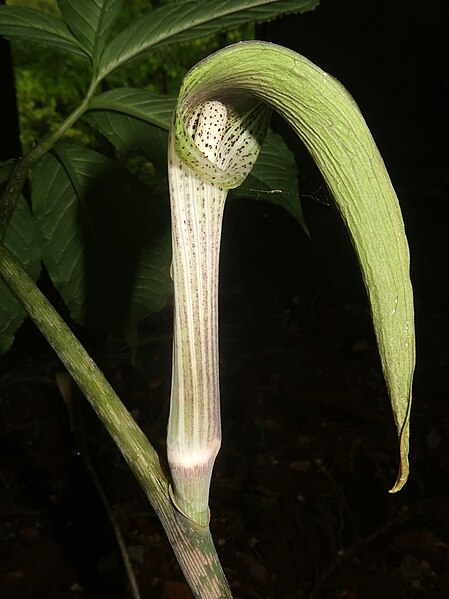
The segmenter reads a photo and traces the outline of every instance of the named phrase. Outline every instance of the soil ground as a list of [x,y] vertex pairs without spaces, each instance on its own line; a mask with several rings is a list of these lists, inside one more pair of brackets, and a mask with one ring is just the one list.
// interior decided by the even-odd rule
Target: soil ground
[[[449,471],[449,422],[447,402],[447,361],[437,352],[420,361],[416,377],[410,482],[397,496],[386,493],[395,480],[397,459],[395,431],[366,307],[353,304],[328,303],[320,296],[304,302],[297,296],[268,293],[247,295],[237,287],[223,293],[221,313],[221,374],[223,425],[223,445],[216,465],[211,492],[211,527],[222,562],[236,599],[346,598],[351,599],[417,598],[442,599],[449,596],[449,530],[447,478]],[[0,477],[0,595],[3,599],[130,598],[128,585],[113,533],[71,427],[70,414],[54,380],[63,369],[29,322],[21,330],[11,352],[2,359]],[[143,494],[85,400],[75,393],[72,399],[78,405],[89,454],[123,532],[143,597],[178,599],[191,596],[162,529]],[[169,309],[144,324],[134,367],[127,349],[108,338],[89,347],[117,391],[159,450],[163,452],[170,382],[171,338],[171,313]],[[433,329],[447,327],[444,315],[435,313],[428,322]]]

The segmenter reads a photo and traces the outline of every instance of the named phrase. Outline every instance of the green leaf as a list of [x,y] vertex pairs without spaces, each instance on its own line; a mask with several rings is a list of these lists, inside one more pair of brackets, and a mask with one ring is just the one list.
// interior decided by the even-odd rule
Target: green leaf
[[295,158],[280,135],[269,130],[259,157],[250,174],[241,186],[231,191],[233,196],[263,200],[282,207],[293,216],[309,236],[308,229],[303,216],[301,204],[299,196],[297,170]]
[[174,109],[176,105],[176,98],[162,94],[153,93],[139,88],[125,87],[121,87],[105,92],[94,97],[89,104],[89,110],[100,111],[112,111],[126,114],[130,116],[135,117],[162,129],[168,131]]
[[40,234],[44,263],[55,286],[59,291],[75,320],[93,330],[112,333],[126,339],[132,347],[136,343],[137,324],[143,318],[162,309],[170,292],[169,267],[171,256],[168,214],[161,202],[151,196],[151,190],[125,171],[119,169],[115,163],[96,152],[72,145],[62,144],[55,147],[58,157],[49,154],[32,169],[32,193],[33,209]]
[[131,152],[137,151],[145,155],[157,168],[161,172],[166,172],[167,140],[167,132],[161,129],[134,117],[114,112],[106,111],[100,111],[86,115],[86,120],[106,138],[109,142],[113,144],[117,151],[125,155]]
[[160,172],[166,172],[167,142],[167,134],[176,99],[168,96],[157,94],[134,88],[118,88],[96,96],[89,105],[90,111],[87,115],[88,122],[110,141],[119,152],[126,154],[132,151],[139,151],[144,153],[156,166]]
[[211,35],[217,32],[232,29],[248,22],[259,22],[268,21],[281,15],[314,9],[320,0],[197,0],[192,2],[173,3],[158,9],[145,16],[122,32],[107,46],[100,61],[99,76],[102,78],[118,67],[138,57],[142,57],[154,48],[173,43],[186,42]]
[[95,65],[104,47],[108,33],[109,33],[123,5],[123,0],[58,0],[58,5],[65,21],[73,35],[81,42],[93,59]]
[[[8,227],[5,238],[5,245],[18,259],[26,271],[35,281],[38,277],[40,272],[40,261],[41,257],[31,213],[25,199],[21,197],[17,205],[13,216]],[[17,330],[24,320],[26,313],[4,283],[0,279],[0,355],[4,353],[10,348]]]
[[9,39],[20,40],[53,48],[76,56],[82,58],[86,58],[86,54],[83,48],[62,21],[51,15],[31,9],[19,6],[0,6],[0,34]]

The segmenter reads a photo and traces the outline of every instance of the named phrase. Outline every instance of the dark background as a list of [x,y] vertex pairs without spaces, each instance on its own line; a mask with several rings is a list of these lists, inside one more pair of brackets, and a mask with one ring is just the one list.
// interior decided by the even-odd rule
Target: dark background
[[[259,37],[297,50],[339,79],[356,99],[379,146],[399,197],[409,240],[416,302],[417,360],[411,446],[411,478],[404,491],[392,497],[385,492],[394,483],[397,460],[394,428],[375,346],[365,294],[350,243],[316,167],[279,120],[273,124],[284,133],[299,162],[301,197],[311,240],[283,210],[254,200],[229,202],[224,221],[221,281],[221,369],[224,438],[211,493],[212,529],[235,597],[250,598],[336,597],[359,598],[402,597],[438,599],[449,596],[449,506],[448,301],[448,63],[449,15],[446,1],[373,3],[353,0],[322,0],[321,6],[309,14],[289,16],[259,27]],[[29,323],[21,330],[12,352],[1,361],[6,375],[1,405],[4,430],[1,465],[3,486],[0,596],[13,598],[126,597],[126,581],[110,528],[85,467],[53,379],[59,365]],[[87,409],[82,409],[91,455],[125,534],[144,597],[186,597],[190,596],[160,527],[113,446]],[[158,448],[163,452],[170,378],[171,309],[145,323],[141,331],[143,343],[133,367],[125,350],[111,339],[90,349]]]
[[[443,306],[447,305],[447,287],[442,276],[437,276],[448,257],[445,226],[446,221],[448,173],[447,169],[449,122],[447,117],[449,12],[447,4],[441,0],[432,0],[423,8],[415,2],[394,2],[382,7],[373,2],[342,0],[336,2],[323,2],[315,11],[296,16],[285,17],[260,27],[260,36],[298,51],[341,81],[358,103],[380,149],[399,197],[412,250],[413,276],[418,301],[431,301],[433,305]],[[297,154],[303,203],[312,232],[312,245],[306,246],[312,272],[320,270],[319,280],[336,296],[349,297],[358,282],[349,273],[347,256],[340,258],[346,244],[333,225],[336,216],[333,210],[316,204],[328,200],[319,175],[288,129],[279,125]],[[274,247],[263,242],[265,236],[254,233],[254,244],[259,237],[258,253],[265,248],[264,257],[269,263]],[[330,250],[323,259],[314,252],[326,252],[327,245]],[[280,260],[273,259],[275,278]],[[300,281],[309,280],[300,272]],[[280,233],[280,243],[287,237]]]

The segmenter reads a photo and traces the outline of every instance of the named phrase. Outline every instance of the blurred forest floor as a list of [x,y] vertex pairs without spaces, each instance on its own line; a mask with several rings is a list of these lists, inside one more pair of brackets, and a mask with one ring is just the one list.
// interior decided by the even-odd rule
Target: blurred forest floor
[[[211,528],[230,584],[237,599],[344,598],[382,599],[386,597],[440,599],[449,597],[449,529],[447,476],[449,472],[449,417],[441,389],[448,389],[445,364],[420,362],[414,393],[422,399],[414,407],[412,426],[411,477],[404,491],[394,496],[387,493],[396,477],[397,451],[394,427],[366,308],[353,304],[331,303],[318,296],[311,301],[272,292],[247,294],[242,288],[229,288],[221,297],[221,378],[223,417],[223,443],[213,479],[211,501]],[[125,598],[129,596],[125,574],[108,520],[71,431],[68,412],[56,386],[54,374],[62,370],[51,351],[29,322],[22,328],[11,352],[2,359],[4,376],[0,387],[1,433],[0,464],[1,497],[0,596],[5,599]],[[91,457],[124,534],[143,597],[175,599],[191,596],[161,527],[115,447],[83,399],[77,397]],[[109,338],[89,347],[119,394],[159,450],[163,454],[170,382],[171,338],[171,309],[145,323],[134,367],[127,350]],[[429,327],[444,326],[441,313],[429,318]],[[434,393],[430,408],[423,399]]]

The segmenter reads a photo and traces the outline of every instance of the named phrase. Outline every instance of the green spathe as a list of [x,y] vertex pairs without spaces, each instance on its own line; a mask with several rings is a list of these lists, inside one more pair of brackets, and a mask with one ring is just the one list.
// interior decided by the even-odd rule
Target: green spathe
[[[209,101],[219,101],[225,106],[234,106],[249,101],[256,112],[258,103],[274,108],[289,123],[311,153],[333,195],[356,252],[367,291],[384,374],[390,397],[400,445],[400,462],[398,478],[391,491],[396,492],[405,484],[408,474],[409,421],[415,354],[413,297],[409,273],[409,252],[398,201],[382,159],[369,130],[355,102],[340,83],[299,54],[273,44],[255,41],[236,44],[218,52],[201,62],[188,73],[180,91],[172,133],[174,148],[181,164],[205,184],[220,188],[230,188],[241,183],[226,165],[219,165],[197,148],[189,124],[200,106]],[[184,360],[180,354],[185,377],[195,362]],[[219,400],[217,394],[212,398],[203,398],[203,405]],[[189,201],[193,201],[194,189],[189,187]],[[192,320],[198,317],[193,307]],[[219,417],[219,409],[215,408],[215,417]]]

